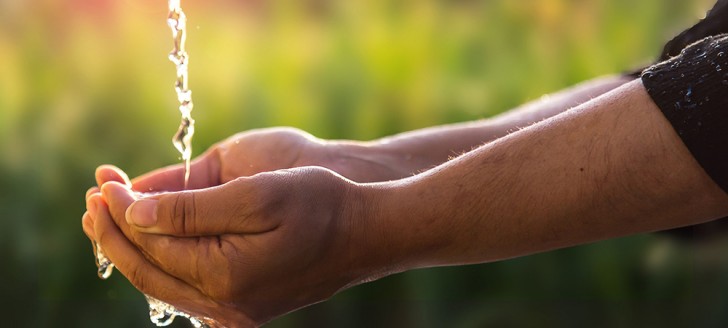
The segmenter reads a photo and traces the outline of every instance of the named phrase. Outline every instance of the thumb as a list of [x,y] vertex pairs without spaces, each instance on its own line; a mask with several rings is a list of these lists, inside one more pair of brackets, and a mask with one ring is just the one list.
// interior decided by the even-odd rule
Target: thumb
[[202,155],[192,161],[190,168],[189,182],[186,189],[184,180],[185,174],[185,169],[184,164],[178,164],[158,169],[136,178],[131,181],[134,190],[141,192],[150,192],[179,191],[187,189],[199,189],[219,185],[220,183],[220,168],[221,164],[219,151],[216,145]]
[[249,178],[239,178],[227,184],[211,188],[167,193],[140,199],[131,204],[125,213],[126,221],[133,227],[142,232],[179,236],[199,236],[241,233],[257,233],[272,230],[276,226],[263,221],[259,210],[261,206],[261,200]]

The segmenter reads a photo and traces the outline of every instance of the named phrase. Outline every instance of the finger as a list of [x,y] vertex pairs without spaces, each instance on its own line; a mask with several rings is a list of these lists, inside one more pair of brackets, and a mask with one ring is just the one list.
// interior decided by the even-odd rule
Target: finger
[[221,186],[199,190],[169,193],[140,199],[131,204],[126,214],[126,221],[135,228],[140,231],[148,233],[181,236],[205,236],[235,233],[261,233],[274,229],[277,225],[253,216],[258,207],[266,205],[261,204],[260,195],[252,189],[251,178],[243,177]]
[[[135,196],[127,186],[115,181],[111,181],[103,184],[101,187],[101,193],[105,201],[110,212],[111,217],[118,216],[120,215],[123,219],[126,209],[136,200]],[[120,225],[119,228],[124,229],[126,225]]]
[[[127,187],[115,182],[108,182],[102,188],[104,197],[108,206],[110,216],[125,236],[134,244],[139,247],[144,256],[153,263],[168,273],[196,287],[200,288],[200,269],[205,269],[199,267],[197,261],[198,256],[197,251],[200,246],[210,245],[209,241],[202,242],[195,238],[179,238],[161,235],[147,234],[131,229],[125,218],[125,213],[129,205],[135,201],[134,195]],[[210,260],[209,252],[206,252],[206,260]]]
[[[134,202],[135,199],[133,193],[129,190],[127,186],[115,181],[110,181],[101,186],[101,193],[109,211],[108,215],[112,218],[121,216],[123,218],[126,210],[130,204]],[[117,224],[117,226],[127,238],[131,240],[131,236],[132,232],[128,224]]]
[[99,187],[95,186],[90,188],[89,188],[86,193],[85,198],[87,201],[93,194],[97,193],[101,192],[100,191]]
[[104,183],[114,181],[118,182],[125,185],[131,185],[128,177],[125,172],[118,168],[112,165],[101,165],[96,169],[95,176],[98,186],[101,187]]
[[116,268],[140,291],[146,294],[185,310],[193,309],[204,316],[209,316],[206,310],[214,307],[215,303],[202,293],[181,281],[169,275],[148,261],[139,251],[122,233],[112,219],[105,204],[97,200],[99,210],[94,225],[94,233],[109,259],[114,263]]
[[[136,191],[145,193],[150,192],[178,191],[185,190],[185,168],[184,164],[177,164],[153,171],[136,178],[132,182],[132,189]],[[191,163],[190,170],[190,179],[188,183],[187,189],[199,189],[214,186],[219,184],[220,161],[216,147],[212,149],[196,159]]]
[[94,256],[97,257],[97,239],[95,235],[94,227],[94,223],[97,216],[98,208],[98,203],[103,201],[102,196],[100,192],[94,193],[89,196],[86,202],[88,216],[84,215],[82,222],[84,230],[87,234],[91,240],[93,251]]
[[[113,218],[121,218],[121,225],[117,221],[117,226],[127,238],[133,242],[133,232],[129,225],[124,222],[125,212],[131,203],[135,202],[135,196],[127,186],[115,181],[110,181],[101,186],[101,193],[109,211],[108,215]],[[154,261],[145,251],[144,249],[139,249],[149,260]]]
[[85,212],[82,217],[82,228],[87,237],[93,242],[95,241],[93,227],[93,222],[89,213],[90,212]]
[[91,241],[93,248],[93,254],[96,254],[96,239],[93,230],[93,222],[96,216],[97,209],[95,203],[94,198],[100,198],[101,196],[100,189],[97,187],[92,187],[87,191],[86,196],[86,207],[87,211],[83,214],[82,219],[82,228],[84,232]]
[[[101,198],[101,192],[97,192],[89,195],[86,200],[86,207],[87,211],[85,212],[82,218],[82,226],[89,237],[95,243],[95,236],[93,233],[93,223],[97,214],[97,202],[96,200]],[[89,227],[86,226],[89,225]]]
[[89,212],[85,212],[82,218],[82,227],[84,232],[91,242],[92,248],[92,254],[96,255],[97,254],[95,237],[94,226],[93,220]]

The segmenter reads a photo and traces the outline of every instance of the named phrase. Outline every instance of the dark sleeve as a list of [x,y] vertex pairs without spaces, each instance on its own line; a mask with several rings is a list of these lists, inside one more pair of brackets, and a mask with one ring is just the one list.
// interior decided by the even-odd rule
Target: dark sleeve
[[724,34],[703,39],[687,47],[678,55],[646,69],[641,76],[642,82],[652,99],[662,111],[689,150],[702,167],[723,190],[728,192],[728,35]]
[[[713,36],[725,33],[728,33],[728,0],[717,0],[713,7],[707,12],[705,18],[701,19],[698,23],[683,31],[664,45],[658,61],[663,61],[679,54],[687,46],[709,36]],[[644,69],[644,67],[637,70],[631,70],[624,73],[626,76],[638,78]]]
[[728,33],[728,0],[718,0],[712,8],[707,12],[706,17],[690,28],[682,32],[676,36],[665,45],[661,54],[660,61],[666,60],[679,54],[685,47],[706,37],[713,36],[724,33]]

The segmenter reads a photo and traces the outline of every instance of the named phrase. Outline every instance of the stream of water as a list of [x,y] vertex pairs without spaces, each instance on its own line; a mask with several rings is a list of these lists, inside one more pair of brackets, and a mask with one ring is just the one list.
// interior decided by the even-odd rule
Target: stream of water
[[[174,146],[180,153],[185,165],[184,184],[186,190],[190,176],[190,162],[192,153],[191,142],[194,132],[194,120],[191,116],[193,104],[188,84],[188,67],[189,57],[185,50],[186,30],[186,17],[181,8],[180,0],[168,0],[169,12],[167,22],[172,32],[174,47],[168,58],[176,65],[176,74],[175,89],[179,103],[179,110],[181,114],[181,123],[172,140]],[[194,327],[210,327],[215,322],[208,318],[197,318],[149,295],[145,295],[146,299],[149,304],[149,311],[150,319],[156,326],[166,326],[172,323],[176,317],[186,317]],[[96,261],[99,277],[106,280],[112,273],[114,265],[105,255],[100,245],[95,243],[96,255]]]
[[185,174],[184,178],[185,190],[189,181],[190,173],[190,162],[192,153],[191,142],[194,132],[194,121],[191,116],[191,112],[193,108],[192,96],[188,86],[188,66],[189,58],[185,48],[187,22],[186,17],[181,8],[180,0],[169,0],[169,13],[167,22],[172,32],[174,47],[172,51],[169,55],[169,59],[176,65],[176,74],[175,89],[179,103],[179,110],[181,114],[181,122],[178,130],[173,139],[173,144],[180,153],[185,164]]

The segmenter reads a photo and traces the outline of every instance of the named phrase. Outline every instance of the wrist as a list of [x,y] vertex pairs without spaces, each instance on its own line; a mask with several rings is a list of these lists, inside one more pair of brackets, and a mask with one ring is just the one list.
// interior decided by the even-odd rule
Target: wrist
[[427,189],[419,177],[382,183],[372,184],[357,184],[346,201],[350,212],[350,237],[351,261],[356,283],[360,283],[375,280],[388,275],[413,269],[439,265],[438,257],[449,247],[448,230],[438,226],[444,222],[438,219],[436,193],[433,189]]
[[417,173],[423,165],[418,157],[408,154],[407,150],[373,142],[329,141],[324,144],[323,166],[328,168],[348,178],[358,182],[377,182],[401,179]]

